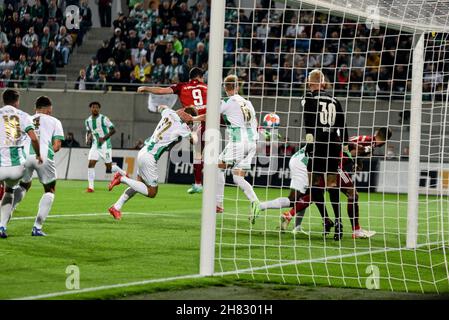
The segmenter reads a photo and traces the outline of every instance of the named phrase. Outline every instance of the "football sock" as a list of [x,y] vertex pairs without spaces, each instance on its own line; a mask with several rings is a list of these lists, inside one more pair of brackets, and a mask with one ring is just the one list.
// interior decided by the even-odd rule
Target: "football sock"
[[233,179],[234,183],[238,185],[243,191],[249,200],[252,202],[258,201],[257,195],[255,193],[252,187],[244,178],[244,177],[236,175],[233,175]]
[[300,226],[302,223],[306,210],[301,210],[303,211],[298,211],[296,215],[295,222],[295,227]]
[[341,222],[340,219],[340,190],[337,188],[330,188],[328,190],[331,203],[335,216],[335,223],[337,224]]
[[217,206],[221,207],[222,209],[223,205],[224,192],[225,184],[225,173],[223,170],[219,169],[218,170],[217,175],[217,179],[216,202]]
[[203,171],[202,173],[203,167],[203,163],[198,163],[200,164],[194,164],[194,173],[195,183],[197,186],[201,186],[202,185],[202,181]]
[[286,197],[281,197],[276,199],[260,203],[260,209],[264,210],[267,209],[276,209],[285,208],[290,206],[290,199]]
[[14,198],[12,207],[14,211],[17,206],[25,196],[26,192],[27,192],[25,188],[19,185],[18,187],[14,189]]
[[12,212],[12,208],[13,200],[14,196],[13,193],[7,192],[5,192],[1,202],[0,213],[0,227],[6,227],[9,220]]
[[351,222],[352,228],[353,230],[357,230],[360,229],[359,220],[359,212],[358,195],[355,195],[355,197],[348,197],[347,211]]
[[114,205],[114,206],[117,210],[121,210],[122,206],[131,198],[137,193],[134,189],[130,188],[127,188],[120,197]]
[[35,221],[34,226],[39,229],[42,229],[42,226],[48,215],[51,209],[54,199],[55,195],[51,192],[48,192],[43,194],[39,203],[39,208],[37,216]]
[[90,189],[94,189],[95,172],[95,169],[93,168],[88,168],[88,186]]
[[146,185],[142,182],[135,180],[129,178],[125,176],[122,176],[120,181],[126,184],[137,192],[142,194],[146,196],[148,196],[148,189]]
[[310,204],[310,196],[311,195],[307,194],[302,197],[301,197],[299,201],[296,201],[292,209],[290,209],[290,215],[294,217],[297,212],[300,212],[306,209]]

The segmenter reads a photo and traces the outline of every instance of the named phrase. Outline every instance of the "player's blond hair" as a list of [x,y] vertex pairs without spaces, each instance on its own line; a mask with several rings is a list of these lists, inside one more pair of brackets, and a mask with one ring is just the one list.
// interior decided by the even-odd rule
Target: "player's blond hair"
[[238,80],[239,80],[237,76],[235,75],[229,75],[225,77],[224,82],[224,86],[227,92],[228,91],[235,90],[238,85],[239,85]]
[[326,84],[326,81],[325,76],[322,71],[318,69],[313,69],[315,70],[311,71],[308,77],[308,84]]

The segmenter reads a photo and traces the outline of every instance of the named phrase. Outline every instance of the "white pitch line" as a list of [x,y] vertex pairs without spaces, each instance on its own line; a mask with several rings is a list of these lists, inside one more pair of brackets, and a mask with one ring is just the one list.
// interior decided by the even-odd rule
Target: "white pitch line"
[[[40,295],[17,298],[13,300],[29,300],[44,299],[67,295],[69,295],[99,291],[109,289],[120,288],[134,286],[138,286],[153,283],[165,282],[184,279],[204,278],[205,276],[198,274],[188,275],[140,281],[121,284],[107,285],[77,290],[64,291]],[[271,265],[247,269],[236,270],[225,272],[214,273],[213,276],[223,276],[244,273],[249,273],[261,270],[287,266],[326,261],[345,258],[356,257],[360,256],[395,251],[408,250],[410,249],[403,247],[405,248],[388,248],[343,255],[338,255],[306,260],[297,260],[285,263]],[[417,246],[417,248],[442,243],[440,242],[435,242],[431,243],[428,243]]]
[[[49,215],[46,219],[57,218],[81,217],[103,216],[108,216],[109,214],[108,212],[105,212],[101,213],[97,213],[75,214],[69,214]],[[136,212],[122,212],[123,215],[141,215],[156,216],[177,217],[181,217],[181,215],[168,214],[162,213],[156,213]],[[17,220],[33,220],[37,217],[33,216],[28,216],[24,217],[14,217],[11,219],[12,221]]]

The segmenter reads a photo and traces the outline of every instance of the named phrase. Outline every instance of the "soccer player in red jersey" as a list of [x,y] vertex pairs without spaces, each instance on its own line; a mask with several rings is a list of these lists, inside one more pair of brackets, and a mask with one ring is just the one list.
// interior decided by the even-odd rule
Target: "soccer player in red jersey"
[[[198,115],[206,114],[207,94],[207,85],[204,81],[204,71],[199,68],[195,67],[190,70],[188,82],[179,83],[168,87],[151,87],[143,86],[138,88],[138,92],[141,93],[148,92],[154,94],[177,94],[183,108],[192,107],[196,109]],[[201,122],[194,129],[198,137],[198,142],[193,146],[194,150],[194,172],[195,182],[188,191],[189,194],[198,193],[202,193],[202,177],[203,163],[202,152],[204,149],[204,141],[203,137],[205,130],[205,122]]]

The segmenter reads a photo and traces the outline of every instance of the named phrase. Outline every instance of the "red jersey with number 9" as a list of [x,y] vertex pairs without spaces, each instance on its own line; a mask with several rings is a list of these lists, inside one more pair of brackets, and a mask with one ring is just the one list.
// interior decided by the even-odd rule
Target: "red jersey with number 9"
[[177,94],[181,103],[183,107],[194,107],[198,112],[199,115],[205,113],[207,101],[207,84],[204,83],[197,80],[190,80],[189,82],[181,83],[171,86],[171,88],[175,94]]

